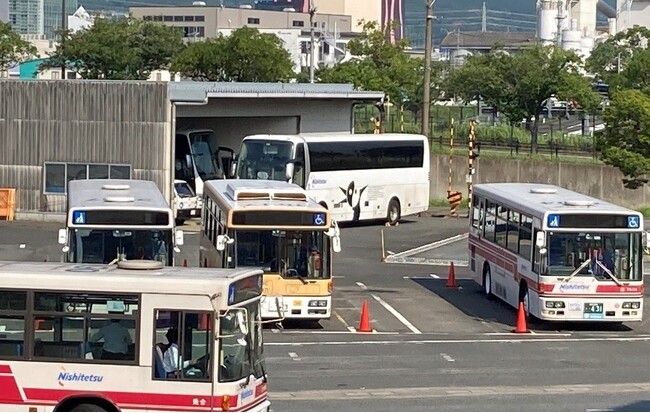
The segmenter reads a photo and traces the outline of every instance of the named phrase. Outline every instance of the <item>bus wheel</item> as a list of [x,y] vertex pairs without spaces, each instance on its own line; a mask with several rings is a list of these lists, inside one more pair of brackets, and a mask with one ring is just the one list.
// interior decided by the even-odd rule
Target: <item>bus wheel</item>
[[393,198],[389,203],[388,207],[387,216],[387,220],[389,224],[393,225],[397,225],[399,221],[401,216],[400,205],[397,199]]
[[100,412],[107,411],[105,410],[99,406],[92,404],[85,403],[77,405],[71,409],[69,410],[72,412]]
[[484,292],[487,298],[489,299],[493,299],[494,297],[491,290],[491,272],[490,268],[487,264],[484,268],[483,273],[483,284]]

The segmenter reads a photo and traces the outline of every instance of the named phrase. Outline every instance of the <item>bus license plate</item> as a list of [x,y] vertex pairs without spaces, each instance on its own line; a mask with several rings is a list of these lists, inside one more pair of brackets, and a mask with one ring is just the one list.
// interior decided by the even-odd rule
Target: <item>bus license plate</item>
[[601,303],[585,303],[584,306],[584,318],[602,318],[603,316],[603,304]]

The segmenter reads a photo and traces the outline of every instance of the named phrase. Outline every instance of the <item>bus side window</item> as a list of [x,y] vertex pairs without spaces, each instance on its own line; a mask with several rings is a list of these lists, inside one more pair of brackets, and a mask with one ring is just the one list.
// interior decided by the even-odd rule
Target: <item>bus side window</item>
[[472,200],[472,227],[478,229],[480,228],[481,213],[481,209],[482,205],[479,205],[479,201],[478,197],[474,196]]
[[297,145],[296,152],[294,167],[294,171],[292,180],[294,184],[296,184],[304,188],[305,182],[305,157],[304,144],[301,143]]

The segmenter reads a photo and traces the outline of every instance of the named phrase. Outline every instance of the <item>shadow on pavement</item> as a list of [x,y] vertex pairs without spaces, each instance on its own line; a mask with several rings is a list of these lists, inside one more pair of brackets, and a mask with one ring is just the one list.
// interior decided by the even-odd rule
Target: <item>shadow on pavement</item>
[[[514,327],[516,322],[516,309],[499,299],[488,300],[484,295],[482,288],[472,280],[457,280],[458,289],[446,287],[447,279],[410,279],[440,297],[467,315],[478,320],[492,322]],[[534,319],[528,321],[528,326],[531,330],[554,332],[625,332],[634,330],[623,323],[599,322],[551,322]]]

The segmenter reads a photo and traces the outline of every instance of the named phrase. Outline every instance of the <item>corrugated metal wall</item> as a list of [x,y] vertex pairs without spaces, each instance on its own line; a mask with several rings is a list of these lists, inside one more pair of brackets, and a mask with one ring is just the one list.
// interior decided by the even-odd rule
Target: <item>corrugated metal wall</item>
[[17,188],[17,211],[32,211],[63,212],[65,208],[65,196],[43,195],[43,162],[64,162],[128,164],[132,166],[132,178],[154,180],[163,192],[169,184],[170,168],[168,153],[170,144],[165,142],[171,130],[168,90],[166,83],[106,81],[15,81],[7,80],[0,83],[0,186]]

